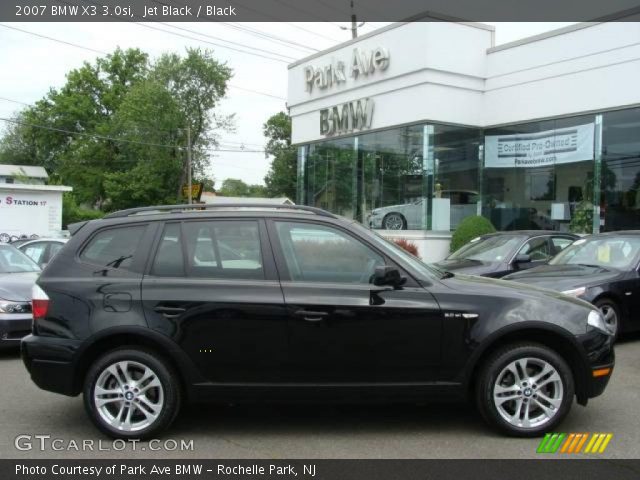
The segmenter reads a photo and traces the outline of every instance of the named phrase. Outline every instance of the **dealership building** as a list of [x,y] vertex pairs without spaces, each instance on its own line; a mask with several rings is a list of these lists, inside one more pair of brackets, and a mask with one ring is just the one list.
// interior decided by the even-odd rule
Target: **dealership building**
[[581,23],[503,45],[494,46],[494,27],[482,24],[458,22],[415,22],[392,24],[289,65],[288,105],[292,119],[292,141],[298,148],[298,203],[320,207],[350,218],[354,218],[388,236],[414,239],[426,260],[440,259],[447,251],[451,232],[467,215],[484,215],[500,230],[533,229],[592,232],[640,228],[640,22]]

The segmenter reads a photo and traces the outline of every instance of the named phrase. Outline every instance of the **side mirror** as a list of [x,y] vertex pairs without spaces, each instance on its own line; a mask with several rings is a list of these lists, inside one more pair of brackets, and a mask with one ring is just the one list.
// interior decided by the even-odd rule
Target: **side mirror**
[[402,277],[399,270],[397,268],[390,266],[378,266],[375,270],[373,275],[373,279],[372,283],[377,286],[391,286],[395,288],[400,286],[406,283],[406,277]]
[[513,262],[514,264],[527,263],[531,262],[531,256],[527,254],[517,254]]

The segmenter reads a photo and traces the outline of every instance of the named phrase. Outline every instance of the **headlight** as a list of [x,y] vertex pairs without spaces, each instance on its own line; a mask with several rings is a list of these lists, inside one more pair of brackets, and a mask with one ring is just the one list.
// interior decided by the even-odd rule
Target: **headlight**
[[612,333],[607,326],[603,316],[600,311],[596,310],[591,310],[588,315],[587,324],[592,327],[599,331],[608,335],[612,335]]
[[586,291],[586,287],[581,287],[577,288],[564,291],[562,291],[563,294],[574,297],[579,297],[583,295]]
[[31,308],[29,303],[23,302],[15,302],[0,300],[0,313],[8,313],[10,314],[14,313],[18,314],[29,313],[31,312]]

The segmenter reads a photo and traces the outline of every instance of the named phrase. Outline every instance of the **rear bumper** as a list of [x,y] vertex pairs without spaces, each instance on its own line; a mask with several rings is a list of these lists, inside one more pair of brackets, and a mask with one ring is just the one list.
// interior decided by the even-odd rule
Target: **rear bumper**
[[30,313],[28,314],[0,314],[0,349],[4,347],[15,347],[19,346],[21,340],[27,335],[31,334],[32,322],[32,317]]
[[33,382],[40,388],[49,391],[70,396],[79,395],[81,387],[76,383],[76,366],[73,360],[75,351],[79,348],[79,341],[29,335],[21,341],[21,356]]

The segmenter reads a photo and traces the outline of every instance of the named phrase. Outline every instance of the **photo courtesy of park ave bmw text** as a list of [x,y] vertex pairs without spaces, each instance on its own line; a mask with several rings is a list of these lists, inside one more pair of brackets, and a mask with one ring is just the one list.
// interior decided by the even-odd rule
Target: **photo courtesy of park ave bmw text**
[[503,0],[17,0],[0,4],[0,479],[118,479],[131,478],[316,480],[413,479],[636,479],[640,466],[640,417],[633,413],[640,398],[640,0],[511,2]]

